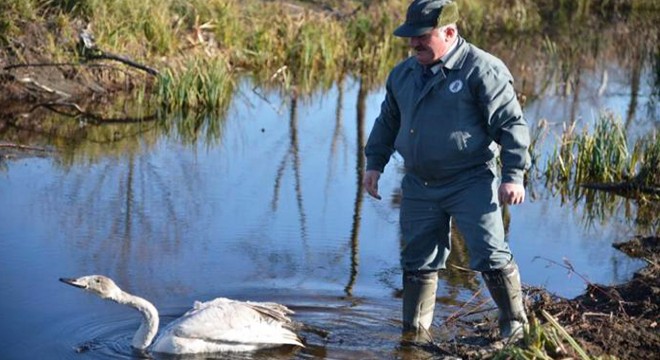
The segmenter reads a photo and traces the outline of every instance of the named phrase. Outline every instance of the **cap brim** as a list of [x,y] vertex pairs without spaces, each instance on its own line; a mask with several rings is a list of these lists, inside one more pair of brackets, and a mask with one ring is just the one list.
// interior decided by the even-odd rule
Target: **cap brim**
[[393,35],[400,37],[414,37],[423,35],[433,30],[434,26],[412,26],[407,24],[403,24],[394,30]]

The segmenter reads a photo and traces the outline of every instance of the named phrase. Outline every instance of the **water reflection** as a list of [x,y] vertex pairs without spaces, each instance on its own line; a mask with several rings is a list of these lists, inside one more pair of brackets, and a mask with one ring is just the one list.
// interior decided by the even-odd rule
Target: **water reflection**
[[657,234],[660,229],[660,219],[658,215],[660,212],[660,202],[654,199],[638,198],[628,198],[615,193],[585,188],[582,188],[575,197],[571,196],[568,198],[562,197],[563,201],[571,204],[574,209],[582,205],[581,213],[582,215],[581,220],[586,227],[592,227],[606,224],[617,218],[623,218],[627,220],[627,225],[631,233],[642,235],[650,235]]
[[[523,32],[494,41],[486,34],[467,33],[469,39],[477,38],[477,44],[490,50],[508,64],[516,80],[515,86],[526,99],[526,112],[533,125],[542,118],[554,123],[589,122],[600,111],[609,108],[624,117],[626,128],[643,135],[643,129],[651,129],[658,126],[660,112],[657,106],[658,75],[656,71],[658,60],[654,53],[659,36],[658,27],[651,24],[657,22],[657,12],[632,14],[626,19],[601,19],[594,17],[587,20],[576,21],[577,14],[565,13],[543,15],[542,31],[537,33]],[[626,44],[626,51],[621,51],[621,44]]]
[[287,165],[290,161],[294,177],[294,182],[295,196],[299,219],[300,233],[303,240],[303,245],[308,249],[307,240],[307,233],[306,216],[303,204],[303,197],[300,171],[301,163],[299,151],[298,130],[298,98],[296,94],[292,94],[290,101],[289,114],[289,134],[290,138],[289,147],[279,165],[275,179],[273,195],[273,199],[271,202],[271,207],[273,211],[277,211],[280,189],[283,175]]
[[[150,268],[164,255],[179,252],[185,241],[188,219],[199,213],[200,209],[198,205],[181,204],[180,197],[192,198],[201,180],[195,172],[190,171],[195,165],[173,156],[166,172],[154,157],[154,153],[145,149],[142,154],[129,153],[121,160],[109,159],[88,169],[72,169],[69,176],[51,185],[49,199],[45,204],[56,217],[66,234],[75,234],[79,240],[76,246],[85,250],[80,259],[88,259],[93,263],[86,266],[102,273],[113,273],[119,282],[132,286],[136,284],[151,286],[148,272],[135,274],[133,264],[143,264]],[[181,182],[173,182],[169,176],[174,172],[179,172]],[[158,239],[158,248],[153,247],[154,239]],[[153,213],[155,208],[159,209],[159,215]],[[90,171],[96,175],[90,177]],[[56,211],[61,208],[68,211]]]
[[367,90],[364,80],[359,80],[359,89],[357,95],[356,118],[356,163],[355,167],[356,175],[356,188],[354,204],[350,239],[351,245],[351,260],[350,279],[344,290],[348,297],[353,296],[353,287],[357,278],[359,261],[359,234],[361,217],[361,213],[364,195],[363,180],[365,165],[364,149],[365,145],[365,123],[366,101]]

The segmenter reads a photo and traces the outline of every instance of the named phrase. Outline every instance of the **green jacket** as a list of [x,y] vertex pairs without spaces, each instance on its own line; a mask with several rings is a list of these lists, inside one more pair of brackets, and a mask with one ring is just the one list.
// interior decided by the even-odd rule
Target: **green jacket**
[[389,75],[386,85],[386,95],[381,107],[381,112],[374,124],[365,149],[367,160],[367,170],[383,171],[393,152],[398,151],[404,159],[406,172],[412,173],[425,180],[443,180],[450,179],[469,169],[494,165],[498,150],[497,144],[501,145],[502,182],[522,184],[524,172],[529,166],[529,131],[513,87],[512,75],[502,61],[459,37],[457,46],[437,73],[424,85],[422,78],[423,66],[412,56],[396,66]]

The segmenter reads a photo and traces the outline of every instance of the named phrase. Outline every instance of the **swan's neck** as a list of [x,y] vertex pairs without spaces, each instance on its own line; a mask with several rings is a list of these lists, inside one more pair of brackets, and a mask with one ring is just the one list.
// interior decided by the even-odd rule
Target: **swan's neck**
[[150,345],[158,331],[159,321],[158,311],[153,304],[146,300],[137,296],[124,292],[122,292],[121,296],[116,300],[118,303],[130,306],[138,310],[142,314],[143,318],[140,326],[133,338],[132,342],[132,346],[137,349],[145,349]]

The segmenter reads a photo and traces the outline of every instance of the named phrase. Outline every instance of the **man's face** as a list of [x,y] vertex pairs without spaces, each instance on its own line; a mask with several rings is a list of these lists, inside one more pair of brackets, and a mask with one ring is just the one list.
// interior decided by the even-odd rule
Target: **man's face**
[[435,28],[429,32],[423,35],[409,38],[409,45],[416,53],[416,58],[419,63],[423,65],[429,65],[438,61],[441,57],[445,55],[452,44],[455,37],[455,29],[451,27],[444,27],[440,28]]

